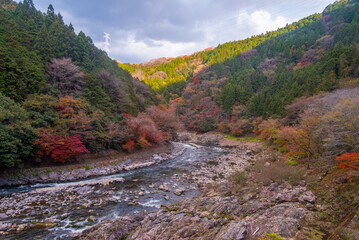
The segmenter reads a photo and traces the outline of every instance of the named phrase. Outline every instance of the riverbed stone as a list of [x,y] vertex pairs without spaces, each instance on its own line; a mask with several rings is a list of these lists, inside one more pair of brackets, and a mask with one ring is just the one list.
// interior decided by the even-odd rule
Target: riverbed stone
[[[93,227],[71,237],[78,239],[119,239],[128,237],[128,239],[198,239],[220,239],[249,239],[249,234],[259,229],[252,237],[256,239],[268,232],[274,232],[284,237],[294,237],[307,215],[308,209],[298,202],[301,195],[309,196],[311,194],[304,194],[307,190],[303,187],[292,187],[284,184],[279,186],[265,187],[255,190],[249,189],[245,191],[233,189],[231,184],[227,181],[229,175],[238,170],[242,170],[250,164],[250,160],[255,158],[256,151],[250,150],[253,154],[247,154],[248,148],[230,148],[226,154],[215,159],[209,163],[205,161],[199,163],[198,169],[182,175],[177,175],[177,181],[158,182],[152,185],[154,187],[160,185],[158,189],[163,192],[154,191],[159,197],[163,204],[157,212],[147,213],[138,218],[131,216],[121,217],[116,219],[104,221]],[[82,210],[81,206],[92,207],[95,211],[81,218],[90,222],[102,217],[97,208],[111,201],[118,201],[116,197],[121,195],[113,189],[114,185],[106,188],[102,187],[117,181],[107,180],[82,183],[77,183],[71,186],[42,189],[27,193],[18,193],[11,201],[18,204],[13,206],[7,205],[1,209],[8,210],[13,208],[17,210],[12,214],[19,215],[29,203],[47,202],[42,206],[31,206],[31,210],[38,215],[44,212],[48,209],[57,211],[59,216],[63,211],[70,212],[75,209]],[[163,199],[170,200],[167,194],[173,186],[174,194],[181,196],[189,186],[197,186],[199,190],[206,190],[199,196],[166,206]],[[144,189],[139,189],[137,185],[135,189],[131,189],[133,194],[120,197],[122,201],[127,197],[131,198],[127,205],[134,205],[139,204],[134,199],[146,193]],[[92,174],[102,174],[101,169],[96,169]],[[308,197],[303,197],[303,202],[308,203]],[[28,203],[23,203],[21,199],[29,199]],[[107,174],[116,170],[106,170]],[[73,217],[75,224],[78,217]],[[145,166],[140,163],[134,166]],[[54,201],[54,199],[61,199],[61,201]],[[83,197],[84,193],[90,196]],[[185,187],[179,189],[178,185]],[[283,195],[277,199],[278,194]]]
[[163,184],[159,186],[158,189],[159,190],[163,191],[168,192],[170,191],[168,187]]
[[83,195],[91,193],[93,191],[92,187],[88,186],[84,186],[82,187],[81,187],[76,190],[78,194]]
[[186,191],[184,188],[177,188],[174,192],[175,195],[180,196]]

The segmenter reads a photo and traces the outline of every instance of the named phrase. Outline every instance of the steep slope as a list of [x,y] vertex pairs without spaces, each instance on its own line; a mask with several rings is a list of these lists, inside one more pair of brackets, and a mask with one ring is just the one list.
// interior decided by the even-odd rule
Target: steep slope
[[175,88],[167,85],[176,84],[177,87],[185,85],[182,82],[202,71],[209,66],[216,63],[221,63],[228,59],[232,58],[246,51],[254,48],[267,40],[282,34],[287,33],[307,25],[314,21],[318,20],[320,16],[316,14],[286,26],[275,31],[269,32],[239,41],[230,42],[218,45],[216,48],[209,48],[191,55],[188,55],[175,58],[162,58],[139,64],[128,64],[118,63],[121,67],[128,70],[133,76],[138,78],[143,81],[154,89],[164,92],[166,87],[171,91],[176,91]]
[[[19,3],[9,0],[0,0],[0,99],[2,103],[0,107],[0,166],[11,167],[38,162],[66,162],[80,159],[81,155],[88,152],[97,153],[110,149],[131,151],[137,148],[149,147],[153,144],[166,140],[170,134],[164,134],[153,120],[145,114],[141,114],[138,118],[132,117],[145,110],[147,106],[156,102],[155,93],[143,83],[133,77],[125,70],[118,67],[117,63],[109,58],[105,52],[95,47],[91,39],[82,32],[76,34],[72,25],[65,25],[61,14],[56,14],[51,4],[45,14],[35,9],[33,0],[25,0]],[[165,110],[155,108],[152,115]]]
[[[198,123],[189,128],[198,130],[199,126],[212,121],[211,127],[204,127],[203,130],[209,130],[217,127],[215,123],[228,120],[230,116],[238,118],[262,116],[266,118],[276,114],[282,116],[286,114],[285,107],[295,99],[304,95],[309,96],[316,94],[322,91],[330,91],[338,87],[340,82],[359,77],[359,53],[358,49],[359,35],[359,11],[358,4],[353,1],[341,1],[327,7],[323,13],[317,16],[308,24],[290,32],[279,35],[262,43],[256,47],[226,61],[212,65],[202,72],[195,75],[187,84],[182,96],[184,101],[181,110],[183,117],[188,123],[193,125],[193,119],[198,119]],[[218,117],[223,115],[218,109],[229,115],[226,117]]]
[[[80,70],[86,73],[84,80],[83,93],[88,100],[97,107],[104,111],[113,112],[118,105],[117,100],[109,91],[105,86],[109,84],[107,80],[102,80],[96,75],[100,71],[106,71],[110,74],[116,76],[117,80],[127,87],[124,87],[127,97],[128,105],[126,109],[121,109],[117,110],[136,113],[148,103],[152,102],[150,92],[145,97],[140,92],[139,88],[144,88],[146,87],[131,78],[128,72],[118,68],[116,62],[107,57],[106,53],[96,48],[91,39],[82,32],[76,35],[71,24],[69,26],[65,25],[60,14],[56,14],[52,6],[50,5],[46,14],[36,10],[32,1],[24,1],[17,4],[11,1],[1,0],[0,14],[1,20],[0,26],[1,58],[0,67],[1,71],[0,82],[0,89],[2,93],[17,101],[23,101],[29,94],[33,94],[44,90],[46,86],[45,69],[52,59],[57,59],[65,57],[70,58],[74,64],[80,67]],[[135,95],[140,95],[138,99]],[[143,102],[138,100],[142,98]]]

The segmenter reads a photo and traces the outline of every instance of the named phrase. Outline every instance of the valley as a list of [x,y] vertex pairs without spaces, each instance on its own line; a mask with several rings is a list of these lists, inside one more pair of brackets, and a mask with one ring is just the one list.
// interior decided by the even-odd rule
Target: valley
[[[79,31],[49,4],[46,12],[38,11],[33,0],[0,0],[0,239],[197,239],[290,240],[359,239],[358,193],[359,185],[359,5],[357,0],[334,1],[321,11],[273,30],[228,42],[183,56],[164,57],[141,63],[126,63],[110,58],[108,37],[105,50],[100,50],[98,36],[93,39],[84,33],[97,24],[88,24]],[[167,44],[174,48],[188,45],[167,40],[159,41],[140,36],[157,27],[170,28],[183,17],[185,10],[164,20],[172,23],[153,26],[149,23],[161,15],[149,16],[142,14],[137,23],[134,15],[116,27],[121,35],[138,48],[122,48],[124,40],[114,42],[113,50],[140,52],[144,46],[159,50]],[[254,8],[253,13],[240,12],[249,21],[258,15],[272,22],[271,13]],[[91,17],[104,12],[107,6],[86,13],[99,25],[102,19]],[[127,30],[133,23],[144,24],[142,17],[148,21],[142,31]],[[197,39],[191,39],[192,43],[203,39],[197,35],[206,28],[196,22]],[[112,9],[103,18],[123,16]],[[114,9],[120,9],[133,6],[113,2]],[[163,30],[151,34],[174,34],[179,40],[182,36]],[[179,4],[185,9],[187,3],[174,1],[173,6]],[[76,19],[65,10],[65,18]],[[258,18],[249,28],[263,22]],[[162,8],[145,8],[165,13]],[[78,15],[77,23],[85,20]],[[188,18],[183,24],[192,22]]]

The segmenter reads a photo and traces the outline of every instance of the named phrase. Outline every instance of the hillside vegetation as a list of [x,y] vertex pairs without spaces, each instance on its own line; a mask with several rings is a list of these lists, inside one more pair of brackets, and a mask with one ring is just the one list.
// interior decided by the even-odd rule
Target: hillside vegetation
[[[119,64],[163,95],[165,100],[172,102],[176,109],[176,113],[188,130],[204,132],[215,130],[238,137],[248,134],[256,134],[261,138],[266,140],[292,160],[316,158],[322,156],[328,156],[333,159],[338,155],[346,152],[355,153],[359,148],[355,129],[359,128],[357,115],[359,91],[359,6],[356,1],[341,0],[330,5],[320,14],[315,14],[278,30],[239,41],[231,42],[192,55],[169,59],[164,58],[141,64]],[[343,168],[355,168],[342,163]]]
[[76,34],[72,25],[65,25],[60,13],[56,14],[51,4],[45,14],[36,10],[32,0],[25,0],[19,3],[9,0],[0,0],[0,120],[0,167],[11,167],[38,162],[66,162],[78,159],[86,152],[97,153],[110,149],[131,151],[137,148],[143,148],[168,139],[171,134],[161,130],[149,115],[156,116],[167,108],[151,108],[147,114],[143,113],[148,106],[157,102],[153,91],[126,71],[118,67],[116,62],[110,59],[105,52],[95,47],[91,39],[82,32]]

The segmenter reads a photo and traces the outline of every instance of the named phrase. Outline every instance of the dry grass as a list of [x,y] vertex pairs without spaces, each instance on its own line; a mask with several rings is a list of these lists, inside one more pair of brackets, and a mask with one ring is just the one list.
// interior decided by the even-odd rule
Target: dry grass
[[296,166],[295,168],[286,162],[272,162],[260,160],[255,163],[254,168],[254,176],[255,180],[265,185],[269,185],[273,182],[277,182],[279,184],[286,182],[288,182],[293,185],[297,185],[302,179],[307,170]]

